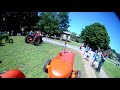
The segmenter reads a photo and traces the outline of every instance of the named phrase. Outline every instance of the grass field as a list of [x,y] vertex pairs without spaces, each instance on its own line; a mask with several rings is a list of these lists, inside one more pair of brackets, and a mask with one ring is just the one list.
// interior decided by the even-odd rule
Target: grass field
[[119,67],[108,62],[105,62],[103,65],[103,69],[110,78],[120,78],[120,68]]
[[[8,43],[4,44],[6,45],[0,46],[0,61],[2,61],[2,63],[0,63],[0,72],[6,71],[8,70],[17,68],[23,72],[27,78],[47,78],[47,74],[43,71],[43,66],[46,60],[51,59],[53,59],[58,53],[60,51],[64,48],[60,46],[59,46],[49,43],[43,41],[43,43],[39,46],[35,46],[32,44],[26,44],[24,40],[26,38],[22,36],[15,36],[10,38],[13,38],[14,42],[15,43],[10,44]],[[74,50],[75,55],[75,60],[74,69],[80,69],[82,74],[82,78],[85,78],[86,76],[82,61],[81,55],[75,51]],[[68,49],[71,51],[73,51],[72,49]]]

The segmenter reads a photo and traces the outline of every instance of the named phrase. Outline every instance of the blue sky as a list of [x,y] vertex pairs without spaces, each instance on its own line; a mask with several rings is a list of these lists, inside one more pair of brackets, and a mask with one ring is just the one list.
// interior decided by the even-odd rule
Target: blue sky
[[81,34],[79,33],[83,30],[81,29],[86,27],[85,26],[92,24],[96,22],[103,24],[105,26],[110,37],[111,42],[110,43],[111,48],[114,49],[119,53],[120,53],[120,44],[119,46],[120,42],[120,21],[114,12],[70,12],[69,15],[70,23],[70,27],[68,29],[69,31],[74,32],[78,34]]

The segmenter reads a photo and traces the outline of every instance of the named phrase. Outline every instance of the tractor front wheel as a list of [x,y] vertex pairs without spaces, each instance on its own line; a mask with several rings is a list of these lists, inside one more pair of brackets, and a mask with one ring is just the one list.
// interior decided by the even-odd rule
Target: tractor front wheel
[[13,39],[11,39],[10,38],[9,43],[13,43]]
[[3,74],[5,72],[0,72],[0,74]]
[[1,78],[3,77],[1,76],[3,73],[4,72],[0,72],[0,79]]
[[2,44],[2,40],[0,40],[0,44]]
[[34,38],[34,45],[37,46],[40,44],[40,36],[39,38],[38,36]]
[[43,68],[44,72],[48,73],[48,69],[45,67],[50,64],[51,60],[47,60],[44,65]]
[[81,78],[81,73],[79,69],[77,72],[77,74],[76,78]]

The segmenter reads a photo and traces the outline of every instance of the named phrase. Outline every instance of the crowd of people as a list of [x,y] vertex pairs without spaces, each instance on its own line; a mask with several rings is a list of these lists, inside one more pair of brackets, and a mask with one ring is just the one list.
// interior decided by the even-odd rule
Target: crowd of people
[[83,56],[84,54],[84,57],[88,62],[89,60],[90,55],[92,58],[92,62],[91,66],[94,67],[95,65],[96,64],[97,64],[95,68],[97,72],[100,72],[101,68],[105,61],[108,55],[107,52],[106,52],[103,50],[98,52],[98,50],[95,50],[94,54],[92,55],[91,53],[92,49],[87,45],[81,44],[80,49],[80,50],[84,51]]

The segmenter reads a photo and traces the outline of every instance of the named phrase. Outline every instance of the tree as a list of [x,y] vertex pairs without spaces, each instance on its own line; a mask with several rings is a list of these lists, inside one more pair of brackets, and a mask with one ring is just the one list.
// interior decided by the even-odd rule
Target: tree
[[14,35],[17,35],[17,32],[20,32],[21,27],[23,27],[32,28],[34,25],[35,27],[35,25],[38,21],[38,16],[37,12],[2,12],[2,18],[6,18],[5,19],[4,23],[6,24],[4,24],[7,29],[6,30],[10,32],[10,35],[12,30],[13,30]]
[[115,54],[117,57],[120,62],[120,54],[115,51],[117,50],[111,49],[111,52]]
[[71,36],[71,40],[74,41],[76,40],[76,36],[77,34],[73,32],[72,32],[70,36]]
[[71,36],[71,40],[76,42],[79,43],[80,42],[80,38],[78,38],[76,33],[74,32],[72,32],[70,36]]
[[55,34],[60,33],[59,30],[59,20],[58,16],[56,12],[43,12],[39,15],[40,19],[37,25],[40,30],[45,32],[46,33],[51,35]]
[[68,14],[70,13],[66,12],[59,12],[60,25],[59,23],[59,25],[61,30],[64,31],[69,31],[67,30],[70,25],[69,24],[69,19],[70,21],[69,16]]
[[110,51],[108,58],[112,59],[113,57],[112,51],[111,53]]
[[93,24],[92,24],[88,26],[85,27],[85,29],[83,29],[81,33],[81,37],[84,41],[85,43],[90,45],[93,50],[99,49],[97,48],[100,47],[102,49],[107,50],[108,47],[110,42],[110,38],[104,25],[103,25],[99,23],[95,23]]
[[37,27],[42,31],[48,34],[50,35],[48,36],[55,35],[60,35],[63,31],[67,30],[68,26],[69,28],[68,23],[69,25],[68,18],[68,13],[62,12],[64,13],[60,12],[61,13],[57,12],[41,12],[39,15],[39,19],[40,17],[38,24],[37,22]]

